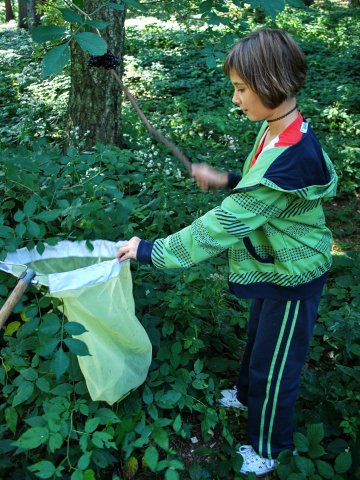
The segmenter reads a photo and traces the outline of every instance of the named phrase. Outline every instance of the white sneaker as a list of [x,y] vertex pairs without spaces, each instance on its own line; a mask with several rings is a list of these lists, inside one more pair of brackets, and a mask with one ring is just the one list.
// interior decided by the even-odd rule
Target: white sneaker
[[241,468],[240,473],[246,474],[253,473],[257,476],[262,476],[276,469],[277,461],[268,459],[262,457],[256,453],[252,446],[248,445],[243,445],[245,446],[241,446],[238,452],[243,458],[243,464]]
[[237,390],[235,386],[233,389],[221,390],[222,398],[219,399],[219,403],[226,408],[234,408],[246,411],[248,410],[248,407],[241,403],[237,398]]

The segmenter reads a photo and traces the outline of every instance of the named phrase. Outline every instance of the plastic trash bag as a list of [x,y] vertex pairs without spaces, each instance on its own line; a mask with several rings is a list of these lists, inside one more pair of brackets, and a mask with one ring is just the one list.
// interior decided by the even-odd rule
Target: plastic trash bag
[[62,241],[55,246],[46,246],[42,256],[35,250],[24,248],[8,254],[4,261],[0,263],[0,269],[19,277],[26,267],[32,268],[36,273],[35,282],[48,287],[49,295],[63,299],[65,314],[69,320],[82,324],[88,332],[75,336],[87,345],[91,356],[77,356],[91,399],[97,401],[101,400],[112,404],[122,398],[145,381],[152,358],[152,350],[151,343],[144,328],[135,316],[135,308],[132,290],[132,281],[129,261],[120,263],[114,258],[118,249],[122,242],[117,243],[103,240],[92,241],[93,250],[89,250],[85,241],[81,242]]

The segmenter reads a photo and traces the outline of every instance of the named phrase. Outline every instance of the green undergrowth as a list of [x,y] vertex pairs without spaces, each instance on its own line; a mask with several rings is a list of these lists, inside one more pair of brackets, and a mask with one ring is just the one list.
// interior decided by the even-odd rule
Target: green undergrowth
[[[240,302],[227,293],[224,256],[188,271],[157,273],[144,266],[133,266],[133,276],[137,313],[148,333],[153,345],[153,361],[146,383],[112,408],[90,400],[75,355],[85,353],[66,340],[72,332],[56,305],[41,291],[31,288],[16,307],[4,332],[1,355],[2,408],[2,432],[0,468],[15,478],[23,478],[25,468],[30,467],[37,478],[116,478],[114,471],[127,471],[132,464],[137,465],[139,478],[164,478],[233,478],[239,465],[235,447],[246,441],[246,419],[244,415],[226,411],[217,405],[219,390],[233,384],[246,335],[246,302]],[[95,153],[85,155],[71,150],[66,156],[43,143],[32,150],[23,149],[15,155],[4,150],[1,159],[5,174],[1,182],[3,223],[0,229],[2,251],[10,251],[25,245],[43,251],[45,241],[51,244],[62,238],[87,239],[105,238],[111,240],[127,237],[144,229],[149,238],[160,230],[165,233],[181,228],[195,212],[187,206],[195,204],[199,214],[207,208],[208,198],[199,194],[190,180],[172,178],[163,170],[147,175],[145,185],[141,183],[144,173],[143,158],[135,152],[99,147]],[[300,455],[293,458],[283,454],[278,472],[279,478],[289,478],[289,472],[299,472],[297,478],[304,478],[304,471],[316,471],[319,478],[353,478],[349,472],[357,450],[359,425],[358,404],[360,338],[359,319],[359,263],[357,254],[349,252],[334,255],[334,265],[323,299],[298,406],[298,430],[294,441]],[[1,273],[1,298],[5,301],[15,281]]]
[[[36,479],[102,480],[137,479],[196,480],[239,479],[240,460],[235,450],[246,442],[246,414],[218,407],[219,390],[233,386],[246,337],[247,301],[239,301],[227,292],[225,254],[187,271],[156,272],[146,266],[132,265],[137,315],[146,329],[153,345],[153,360],[146,382],[122,401],[112,406],[90,400],[76,357],[87,353],[82,347],[69,341],[78,327],[63,317],[60,304],[32,285],[23,296],[3,331],[1,342],[0,478],[13,480]],[[178,230],[222,199],[223,192],[200,193],[175,159],[151,139],[128,104],[124,105],[124,148],[99,146],[84,152],[81,145],[64,151],[58,141],[63,137],[68,83],[67,73],[45,83],[39,79],[39,56],[27,36],[13,29],[0,32],[1,67],[0,178],[0,261],[9,252],[25,246],[43,252],[46,245],[62,240],[96,239],[119,240],[136,235],[151,240]],[[327,12],[316,10],[278,15],[278,25],[290,30],[302,44],[309,62],[309,80],[298,102],[305,117],[309,118],[340,173],[339,197],[326,206],[335,237],[334,262],[323,297],[299,397],[296,414],[297,426],[294,442],[299,455],[283,451],[275,477],[283,480],[322,479],[351,480],[359,478],[360,301],[356,190],[359,180],[358,53],[356,31],[358,16],[343,8]],[[213,166],[236,169],[247,153],[258,127],[237,114],[231,103],[231,88],[221,69],[221,50],[206,49],[208,45],[216,46],[222,34],[218,28],[198,34],[169,23],[153,23],[144,27],[127,27],[126,81],[154,126],[173,139],[194,161],[209,161]],[[5,300],[16,283],[14,277],[0,273],[0,304]]]

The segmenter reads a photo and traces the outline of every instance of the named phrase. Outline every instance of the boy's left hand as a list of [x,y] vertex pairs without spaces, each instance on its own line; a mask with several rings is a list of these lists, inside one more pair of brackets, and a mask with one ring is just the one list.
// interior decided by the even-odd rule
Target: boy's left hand
[[137,252],[141,239],[137,237],[132,237],[131,239],[123,244],[118,251],[116,256],[120,262],[130,259],[136,259],[137,257]]

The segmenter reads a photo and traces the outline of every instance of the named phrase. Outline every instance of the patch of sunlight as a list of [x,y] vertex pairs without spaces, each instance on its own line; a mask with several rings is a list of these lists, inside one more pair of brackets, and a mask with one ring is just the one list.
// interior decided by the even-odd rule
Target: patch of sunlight
[[[125,27],[133,27],[141,30],[142,29],[148,26],[156,26],[161,27],[166,29],[177,30],[181,31],[184,30],[184,25],[178,23],[174,16],[168,20],[161,20],[155,17],[148,17],[140,16],[133,18],[129,18],[125,20]],[[194,25],[186,27],[187,29],[199,31],[205,30],[210,26],[205,22],[204,22],[200,15],[193,15]],[[212,29],[218,30],[224,29],[224,25],[212,25]],[[201,19],[201,25],[197,24]]]
[[0,23],[0,30],[3,29],[5,30],[10,29],[16,29],[17,27],[17,22],[14,20],[10,20],[9,22],[5,23]]
[[129,18],[125,20],[125,27],[135,27],[141,29],[147,27],[145,26],[154,25],[175,29],[180,29],[180,26],[177,21],[173,20],[164,21],[159,19],[155,17],[148,17],[141,16],[134,18]]
[[348,255],[350,245],[346,243],[345,245],[343,242],[337,242],[334,238],[331,252],[334,257],[334,255],[339,256],[347,256],[347,253]]
[[11,49],[9,50],[0,50],[0,56],[3,56],[9,58],[21,58],[21,56],[13,50]]

